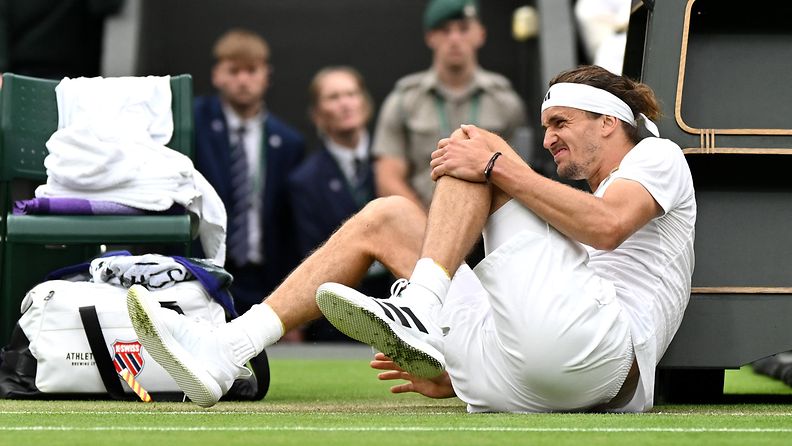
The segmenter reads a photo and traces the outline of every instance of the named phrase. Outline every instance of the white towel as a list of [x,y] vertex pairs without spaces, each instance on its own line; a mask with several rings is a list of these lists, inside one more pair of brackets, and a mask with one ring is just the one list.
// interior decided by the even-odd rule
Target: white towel
[[169,288],[178,283],[194,279],[192,273],[185,267],[170,257],[157,254],[145,254],[138,256],[118,256],[102,257],[92,260],[89,268],[89,272],[94,282],[99,283],[103,282],[128,288],[136,284],[142,285],[149,290],[157,290]]
[[170,76],[157,77],[149,77],[87,78],[83,77],[74,79],[64,78],[56,88],[59,117],[58,129],[72,128],[89,129],[102,141],[130,141],[138,139],[162,144],[166,144],[171,138],[173,130],[173,122],[171,110]]
[[47,170],[47,183],[37,188],[35,197],[70,197],[111,201],[145,210],[162,211],[169,209],[174,203],[182,205],[200,218],[199,234],[205,253],[213,263],[222,267],[225,257],[226,213],[222,202],[210,184],[195,170],[191,159],[162,145],[170,140],[173,130],[171,103],[170,77],[63,78],[56,90],[59,114],[59,127],[46,144],[49,151],[44,163]]

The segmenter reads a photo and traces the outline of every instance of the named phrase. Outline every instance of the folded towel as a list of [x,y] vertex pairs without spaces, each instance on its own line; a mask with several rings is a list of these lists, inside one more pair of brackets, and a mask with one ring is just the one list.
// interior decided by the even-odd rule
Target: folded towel
[[47,214],[58,215],[140,215],[145,214],[145,211],[114,202],[98,200],[89,200],[78,198],[62,198],[37,198],[26,200],[14,201],[13,215]]
[[94,282],[103,282],[121,286],[128,288],[136,284],[141,285],[152,291],[168,288],[182,281],[198,280],[210,295],[227,310],[234,317],[238,316],[229,290],[233,279],[231,275],[223,269],[201,259],[176,256],[170,257],[157,254],[146,254],[138,256],[131,256],[126,253],[118,253],[121,255],[100,257],[91,261],[88,270]]
[[172,136],[170,77],[149,77],[144,78],[65,78],[56,88],[59,113],[59,127],[46,144],[49,154],[44,161],[47,172],[47,183],[36,188],[36,198],[68,197],[111,202],[149,211],[165,211],[177,203],[199,217],[199,235],[205,252],[216,265],[223,266],[225,259],[226,213],[222,202],[212,186],[196,171],[189,157],[163,146]]
[[173,122],[171,108],[172,99],[169,76],[158,77],[150,76],[146,77],[84,78],[64,78],[56,88],[59,118],[58,129],[87,129],[96,135],[97,139],[105,141],[127,141],[139,139],[143,141],[151,141],[163,145],[170,141],[173,130]]
[[47,275],[46,280],[92,281],[112,284],[127,288],[137,283],[151,290],[166,289],[182,281],[196,280],[202,285],[210,296],[221,305],[233,318],[238,317],[230,291],[233,278],[227,271],[203,259],[187,258],[176,256],[171,257],[154,254],[148,254],[133,256],[127,251],[112,251],[89,262],[67,266],[51,272]]

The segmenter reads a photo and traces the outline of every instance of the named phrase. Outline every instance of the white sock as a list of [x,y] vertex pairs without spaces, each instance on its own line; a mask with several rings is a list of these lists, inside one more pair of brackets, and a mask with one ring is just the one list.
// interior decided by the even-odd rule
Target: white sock
[[231,348],[234,360],[239,365],[243,365],[266,348],[279,340],[284,335],[284,326],[280,319],[271,307],[265,303],[254,305],[246,312],[221,328],[222,332],[226,334]]
[[411,285],[418,285],[428,290],[434,295],[437,304],[442,305],[451,283],[451,279],[446,270],[432,259],[428,258],[422,258],[417,262],[409,281]]

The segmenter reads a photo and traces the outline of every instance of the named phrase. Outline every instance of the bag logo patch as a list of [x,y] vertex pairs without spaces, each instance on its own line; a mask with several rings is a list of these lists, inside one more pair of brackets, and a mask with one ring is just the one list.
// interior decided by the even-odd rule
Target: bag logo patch
[[120,373],[123,369],[127,369],[133,376],[137,376],[143,368],[144,362],[142,355],[142,345],[137,341],[117,341],[112,344],[114,357],[113,364],[117,373]]

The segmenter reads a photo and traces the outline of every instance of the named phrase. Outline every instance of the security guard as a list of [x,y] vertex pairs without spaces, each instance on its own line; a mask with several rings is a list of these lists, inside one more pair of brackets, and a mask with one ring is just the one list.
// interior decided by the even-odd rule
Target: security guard
[[485,42],[486,31],[478,19],[479,4],[474,0],[430,0],[424,14],[425,41],[433,53],[433,64],[428,70],[406,76],[397,82],[395,88],[383,103],[376,128],[373,148],[378,196],[404,195],[428,209],[434,187],[429,166],[431,155],[440,139],[447,137],[462,124],[473,124],[497,133],[513,142],[515,130],[525,125],[525,112],[522,102],[505,77],[483,69],[478,65],[477,52]]

